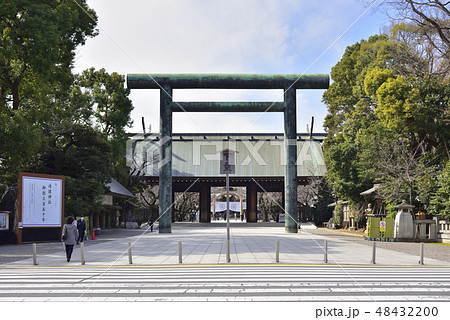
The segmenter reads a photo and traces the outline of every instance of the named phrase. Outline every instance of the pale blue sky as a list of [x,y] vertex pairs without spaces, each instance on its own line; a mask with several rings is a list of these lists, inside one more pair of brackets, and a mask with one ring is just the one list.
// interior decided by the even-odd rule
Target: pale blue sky
[[[105,68],[108,72],[129,73],[245,73],[308,74],[319,73],[330,74],[332,68],[342,56],[346,47],[380,32],[388,20],[381,12],[375,10],[383,0],[375,1],[375,5],[363,15],[367,8],[358,0],[220,0],[88,0],[88,5],[97,12],[99,35],[89,40],[78,51],[75,64],[75,73],[90,67]],[[186,114],[176,113],[174,117],[173,132],[283,132],[282,114],[240,114],[194,113]],[[282,99],[282,92],[278,90],[257,92],[240,90],[231,91],[179,91],[174,91],[174,100],[196,101],[276,101]],[[322,124],[327,109],[321,102],[322,90],[297,90],[297,132],[305,132],[307,124],[315,117],[314,132],[323,132]],[[132,114],[135,126],[128,131],[137,132],[142,130],[141,117],[145,117],[147,128],[150,123],[153,132],[159,131],[159,90],[133,90],[130,96],[134,106]]]

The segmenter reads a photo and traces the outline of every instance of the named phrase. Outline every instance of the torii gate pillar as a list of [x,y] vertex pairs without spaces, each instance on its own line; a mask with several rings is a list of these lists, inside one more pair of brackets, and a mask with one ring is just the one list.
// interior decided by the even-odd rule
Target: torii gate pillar
[[172,88],[168,86],[163,86],[160,91],[160,160],[158,165],[159,167],[159,233],[171,233],[172,211],[172,160],[172,112],[170,105],[172,102]]
[[286,168],[284,180],[285,192],[285,212],[287,213],[285,219],[285,230],[289,233],[297,233],[298,214],[297,205],[297,166],[296,162],[297,158],[297,137],[296,114],[296,90],[291,88],[291,89],[286,88],[284,92],[284,102],[285,106],[284,113],[284,141],[286,161]]

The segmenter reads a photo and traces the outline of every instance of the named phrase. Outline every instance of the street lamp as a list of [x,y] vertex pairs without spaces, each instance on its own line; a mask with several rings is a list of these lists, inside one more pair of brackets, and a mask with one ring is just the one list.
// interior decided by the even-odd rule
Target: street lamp
[[226,174],[226,211],[227,227],[226,254],[227,258],[226,259],[228,263],[231,262],[230,253],[230,234],[229,211],[229,174],[235,174],[235,153],[237,152],[230,149],[224,149],[220,155],[220,174]]

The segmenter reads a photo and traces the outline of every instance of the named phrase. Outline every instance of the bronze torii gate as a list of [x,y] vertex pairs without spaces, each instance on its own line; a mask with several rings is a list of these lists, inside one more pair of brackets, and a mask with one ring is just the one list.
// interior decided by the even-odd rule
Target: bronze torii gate
[[[160,89],[160,136],[162,141],[160,147],[160,158],[162,162],[159,171],[159,233],[171,233],[172,201],[172,112],[284,112],[284,140],[286,159],[286,167],[284,180],[285,192],[285,210],[287,214],[285,225],[286,232],[293,233],[298,233],[297,222],[298,218],[297,205],[297,172],[296,161],[297,157],[296,94],[296,89],[327,89],[329,85],[329,78],[328,74],[316,75],[306,75],[290,74],[286,75],[266,74],[132,74],[127,74],[127,85],[129,89]],[[284,102],[172,102],[172,89],[284,89]]]

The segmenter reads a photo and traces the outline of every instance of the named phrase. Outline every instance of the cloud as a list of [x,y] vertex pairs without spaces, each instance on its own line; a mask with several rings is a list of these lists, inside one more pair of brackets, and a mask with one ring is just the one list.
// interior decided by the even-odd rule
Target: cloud
[[[275,1],[244,1],[231,0],[227,1],[127,1],[127,5],[123,6],[123,1],[91,1],[87,2],[99,13],[100,35],[88,41],[88,47],[80,49],[80,54],[92,56],[93,52],[97,52],[96,61],[127,72],[171,73],[206,72],[252,72],[256,64],[261,62],[268,63],[283,57],[289,27],[283,22],[283,12]],[[84,69],[90,65],[81,66],[81,61],[79,66]]]
[[[109,72],[128,73],[303,73],[307,68],[345,29],[363,9],[357,0],[334,0],[320,1],[298,0],[174,0],[170,1],[156,0],[129,0],[125,2],[120,0],[88,0],[89,6],[96,10],[99,17],[100,34],[79,49],[74,71],[79,72],[89,67],[104,68]],[[188,132],[205,131],[217,132],[226,127],[219,124],[224,121],[230,125],[227,130],[239,132],[282,132],[283,126],[280,115],[268,114],[261,117],[251,114],[225,115],[211,114],[177,115],[174,119],[174,131],[184,131]],[[141,131],[141,117],[145,116],[147,124],[151,123],[154,131],[159,129],[159,95],[157,90],[132,90],[130,97],[135,108],[132,114],[135,124],[133,131]],[[257,95],[253,92],[216,92],[208,92],[199,98],[195,92],[176,93],[183,99],[192,101],[205,99],[219,101],[255,100],[272,101],[279,100],[280,93],[267,92]],[[300,105],[306,111],[299,114],[299,131],[303,131],[304,123],[310,123],[310,114],[320,110],[320,114],[326,113],[326,109],[315,95]],[[342,53],[333,51],[310,69],[307,73],[328,73]],[[339,43],[338,51],[343,51]],[[321,122],[318,116],[315,123]]]
[[213,114],[209,113],[192,113],[188,114],[184,113],[175,113],[173,119],[173,124],[174,132],[189,133],[220,133],[265,132],[280,132],[280,130],[274,130],[275,128],[266,126],[263,121],[259,121],[254,125],[252,124],[256,121],[259,114],[254,113],[250,114],[216,113]]

